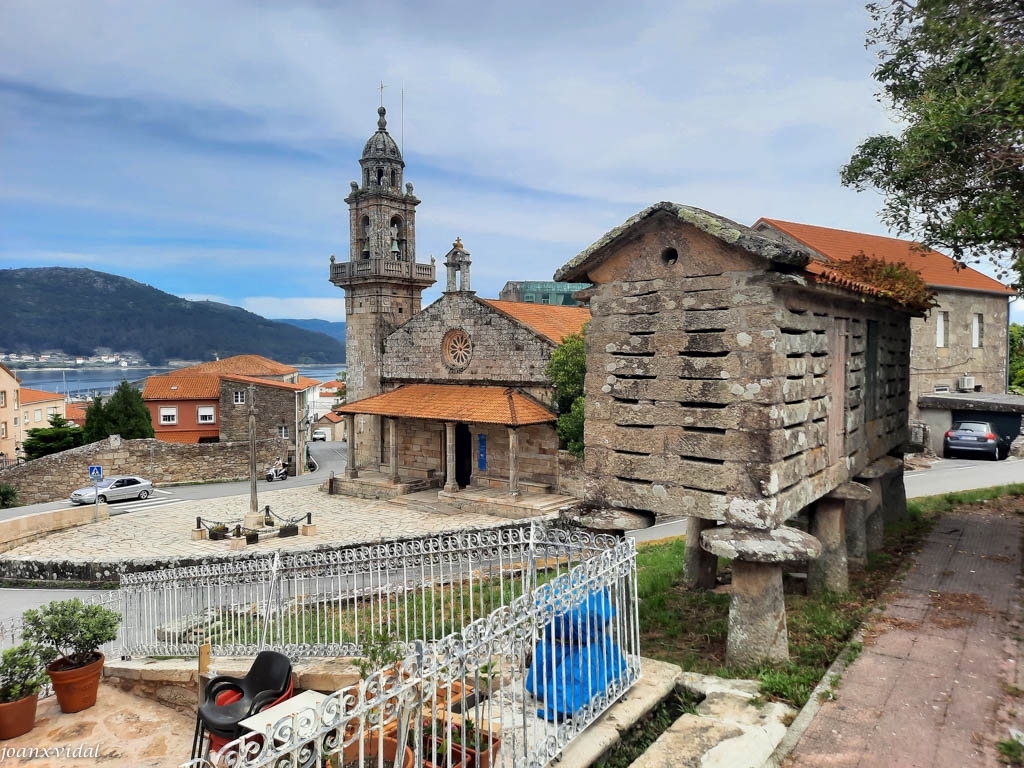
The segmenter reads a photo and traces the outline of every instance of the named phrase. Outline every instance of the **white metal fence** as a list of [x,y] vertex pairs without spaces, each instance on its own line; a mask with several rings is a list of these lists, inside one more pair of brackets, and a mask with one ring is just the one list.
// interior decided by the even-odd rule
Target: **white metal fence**
[[444,535],[286,558],[276,562],[138,574],[124,579],[125,653],[190,654],[207,638],[217,653],[251,654],[264,647],[298,656],[351,655],[368,657],[365,679],[358,685],[336,691],[315,705],[228,744],[218,754],[185,763],[189,766],[400,766],[462,768],[545,765],[638,679],[640,672],[634,545],[631,540],[532,525]]

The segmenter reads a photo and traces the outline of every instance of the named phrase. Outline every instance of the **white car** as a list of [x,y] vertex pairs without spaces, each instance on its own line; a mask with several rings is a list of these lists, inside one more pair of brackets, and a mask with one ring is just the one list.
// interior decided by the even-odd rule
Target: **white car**
[[326,430],[322,429],[317,429],[313,431],[311,441],[327,441],[327,434]]
[[138,499],[143,500],[149,497],[153,490],[152,482],[137,476],[112,476],[99,481],[96,490],[91,486],[78,489],[71,494],[70,501],[75,504],[91,504],[97,502],[96,493],[100,503],[125,499]]

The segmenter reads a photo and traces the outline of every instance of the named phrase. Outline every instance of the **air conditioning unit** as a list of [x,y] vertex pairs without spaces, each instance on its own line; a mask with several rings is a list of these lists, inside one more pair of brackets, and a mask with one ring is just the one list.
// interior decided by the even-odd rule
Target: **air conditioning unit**
[[975,377],[966,375],[959,378],[958,385],[959,391],[963,392],[974,391],[975,387]]

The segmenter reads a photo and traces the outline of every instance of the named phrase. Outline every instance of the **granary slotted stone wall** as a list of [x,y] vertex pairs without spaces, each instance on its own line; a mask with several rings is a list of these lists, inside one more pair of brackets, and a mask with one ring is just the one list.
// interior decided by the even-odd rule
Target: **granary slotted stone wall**
[[[18,489],[20,504],[32,504],[46,502],[68,497],[76,489],[89,485],[88,466],[101,465],[106,476],[125,474],[139,475],[157,484],[227,481],[248,479],[249,442],[190,444],[167,443],[154,439],[123,440],[116,435],[98,442],[41,458],[0,472],[0,482],[10,483]],[[270,464],[275,456],[284,454],[288,447],[288,440],[264,439],[257,442],[257,470]]]
[[[638,225],[638,232],[591,272],[590,306],[593,316],[587,335],[587,413],[585,436],[589,499],[609,506],[644,511],[665,518],[692,515],[749,528],[772,529],[848,479],[869,462],[900,446],[904,438],[908,383],[909,315],[890,311],[883,302],[860,303],[836,288],[808,286],[802,277],[769,271],[768,260],[749,254],[678,220],[661,218]],[[873,342],[870,410],[864,405],[867,329],[869,319]]]
[[[386,339],[384,358],[384,378],[391,383],[419,382],[424,383],[480,383],[515,386],[543,401],[550,402],[551,389],[544,371],[554,345],[476,298],[471,292],[458,292],[448,294],[407,322]],[[442,342],[446,334],[453,329],[463,329],[472,341],[472,356],[467,366],[460,370],[447,365],[442,354]]]

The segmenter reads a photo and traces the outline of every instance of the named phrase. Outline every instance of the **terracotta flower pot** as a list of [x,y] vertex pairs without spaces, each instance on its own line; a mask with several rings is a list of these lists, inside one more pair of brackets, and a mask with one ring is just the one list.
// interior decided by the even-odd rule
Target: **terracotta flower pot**
[[11,739],[29,732],[33,728],[37,709],[38,695],[35,693],[20,700],[8,703],[0,703],[0,740]]
[[[385,736],[381,747],[381,741],[376,734],[372,734],[362,740],[363,758],[363,765],[367,768],[375,768],[378,764],[378,750],[380,749],[384,761],[390,762],[397,768],[413,768],[415,756],[413,751],[407,745],[402,762],[396,760],[398,745],[396,740]],[[357,741],[344,748],[342,765],[358,764],[360,756],[360,742]]]
[[102,674],[105,658],[102,653],[97,652],[99,657],[97,660],[84,666],[71,669],[61,670],[60,665],[66,660],[60,659],[47,665],[46,670],[50,678],[62,712],[73,713],[89,708],[95,704],[99,682]]

